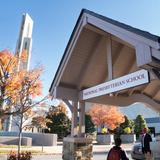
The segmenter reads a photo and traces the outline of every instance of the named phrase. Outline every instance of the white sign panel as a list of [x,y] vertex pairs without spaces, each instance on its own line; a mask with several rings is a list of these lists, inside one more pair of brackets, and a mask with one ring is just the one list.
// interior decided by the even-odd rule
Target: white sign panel
[[144,84],[149,83],[149,75],[147,70],[142,69],[142,70],[137,71],[135,72],[121,77],[104,83],[98,85],[84,90],[82,92],[82,100],[84,100],[100,96],[111,93],[125,89],[133,87]]

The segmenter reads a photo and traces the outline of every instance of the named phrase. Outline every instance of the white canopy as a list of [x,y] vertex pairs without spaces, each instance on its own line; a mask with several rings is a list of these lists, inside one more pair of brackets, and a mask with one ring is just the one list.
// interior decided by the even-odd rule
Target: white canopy
[[87,10],[82,10],[67,46],[57,71],[50,88],[50,93],[53,97],[75,101],[82,100],[81,95],[85,89],[110,81],[137,71],[143,69],[147,70],[150,82],[148,83],[130,88],[117,91],[103,95],[90,98],[84,101],[90,102],[115,105],[124,106],[137,102],[142,102],[148,105],[154,109],[160,111],[160,44],[160,37],[156,36],[144,31],[132,27]]

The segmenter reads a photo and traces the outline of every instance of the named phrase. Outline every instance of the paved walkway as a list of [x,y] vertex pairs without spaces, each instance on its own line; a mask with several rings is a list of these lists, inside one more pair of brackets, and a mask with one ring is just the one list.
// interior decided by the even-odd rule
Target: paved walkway
[[[39,155],[33,156],[32,160],[62,160],[62,155],[61,154],[59,155]],[[93,154],[93,160],[106,160],[107,155],[107,151],[106,153],[99,153]],[[7,157],[6,156],[2,156],[2,158],[0,155],[0,160],[7,160]],[[132,159],[129,153],[128,152],[128,156],[129,160],[133,160]]]
[[[43,148],[44,152],[44,153],[51,154],[62,154],[62,145],[56,145],[58,146],[49,147],[45,147]],[[93,153],[97,153],[110,151],[108,150],[114,145],[102,145],[94,144],[93,147]],[[131,151],[131,150],[133,146],[133,144],[123,144],[121,147],[125,150],[127,151]],[[39,151],[41,151],[42,148],[40,147],[33,147],[32,149]]]
[[[44,146],[43,149],[43,153],[46,154],[62,154],[62,144],[58,144],[57,146],[50,146],[52,147]],[[105,152],[109,150],[113,145],[102,145],[94,144],[93,147],[93,152],[96,153],[101,152]],[[30,150],[37,151],[41,152],[42,151],[42,147],[40,146],[35,146],[27,148],[22,148],[22,150]],[[124,144],[123,143],[122,148],[127,151],[131,151],[133,144]],[[1,148],[1,150],[16,150],[16,148]]]
[[[62,160],[61,155],[62,157],[62,144],[58,144],[57,146],[47,147],[43,147],[43,149],[44,155],[39,155],[33,156],[33,160]],[[93,150],[94,160],[102,160],[106,159],[107,153],[112,146],[113,145],[102,145],[94,144],[93,146]],[[130,152],[132,148],[133,144],[123,144],[122,147],[124,150]],[[42,151],[42,147],[30,147],[32,148],[27,148],[28,150],[41,151]],[[0,160],[7,160],[7,156],[0,156]],[[1,148],[1,150],[6,150],[6,149],[7,148]],[[12,148],[7,149],[7,150],[13,150]],[[25,148],[24,148],[25,150],[27,149]]]

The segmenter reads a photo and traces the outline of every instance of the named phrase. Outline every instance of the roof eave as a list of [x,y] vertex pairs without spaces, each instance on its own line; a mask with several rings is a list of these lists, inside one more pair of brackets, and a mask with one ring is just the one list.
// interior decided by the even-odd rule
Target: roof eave
[[[123,30],[127,30],[126,31],[144,38],[147,40],[149,40],[154,44],[155,48],[159,50],[160,48],[160,37],[156,36],[144,31],[139,30],[132,27],[119,22],[108,18],[98,14],[85,9],[82,9],[82,10],[79,16],[75,26],[71,34],[70,38],[66,47],[64,53],[57,70],[51,85],[49,91],[52,96],[55,87],[59,85],[59,83],[61,76],[63,73],[65,67],[68,61],[65,60],[68,59],[71,52],[69,49],[72,47],[74,38],[78,38],[77,34],[78,35],[79,35],[82,29],[87,23],[90,24],[92,22],[88,20],[90,15],[91,16],[97,18],[108,23],[113,21],[112,25],[116,26],[116,25]],[[127,27],[134,31],[134,29],[139,33],[141,33],[140,35],[136,33],[126,29]],[[99,25],[93,24],[91,25],[96,25],[94,26],[98,27],[103,30],[103,29],[98,26]],[[82,22],[81,30],[79,30],[79,26],[81,25]],[[147,38],[148,36],[149,38],[149,39]],[[85,20],[85,24],[84,22]],[[145,35],[146,33],[146,37]]]
[[[80,26],[82,20],[83,22],[84,16],[83,17],[85,10],[85,9],[82,9],[81,13],[80,14],[73,30],[70,37],[66,47],[64,53],[60,62],[57,70],[51,85],[49,91],[52,96],[54,88],[55,87],[59,84],[57,81],[58,75],[62,73],[59,73],[63,70],[64,66],[64,65],[62,66],[63,63],[65,63],[65,60],[68,55],[67,53],[69,48],[70,48],[72,42],[74,37],[76,36],[75,33],[77,32],[78,26]],[[85,25],[84,21],[82,25]]]

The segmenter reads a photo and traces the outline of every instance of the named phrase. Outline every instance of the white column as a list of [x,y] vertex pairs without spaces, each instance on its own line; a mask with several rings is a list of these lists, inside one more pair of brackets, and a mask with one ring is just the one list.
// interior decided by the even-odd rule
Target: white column
[[72,102],[72,108],[73,106],[72,110],[73,108],[72,113],[72,120],[71,133],[72,138],[73,137],[77,135],[78,134],[77,131],[77,124],[78,110],[78,102]]
[[112,46],[111,35],[109,35],[106,41],[107,45],[106,43],[107,58],[108,70],[108,80],[112,80],[113,79],[113,75],[112,60]]
[[80,101],[79,104],[79,134],[77,135],[81,136],[84,136],[85,132],[85,101]]

